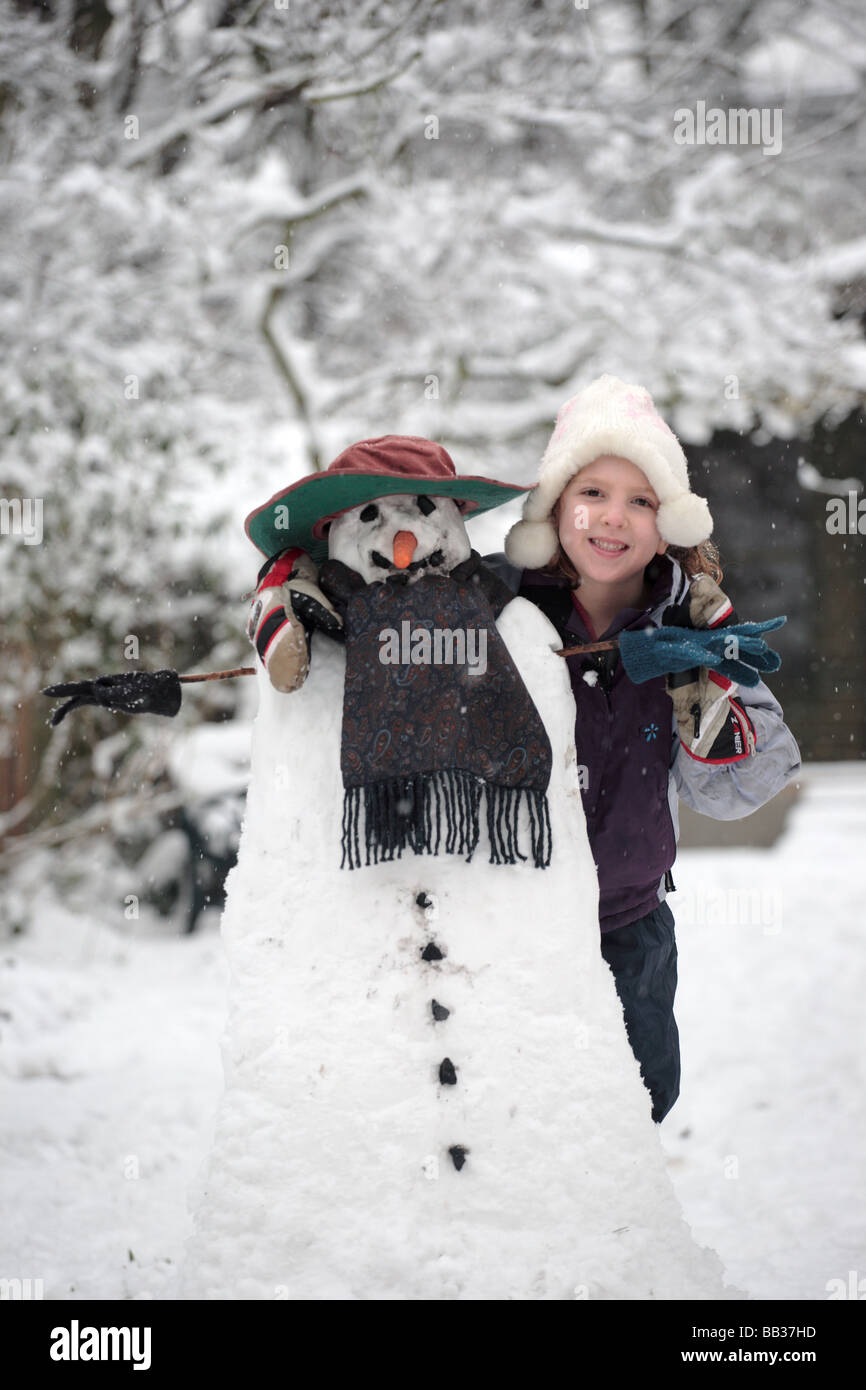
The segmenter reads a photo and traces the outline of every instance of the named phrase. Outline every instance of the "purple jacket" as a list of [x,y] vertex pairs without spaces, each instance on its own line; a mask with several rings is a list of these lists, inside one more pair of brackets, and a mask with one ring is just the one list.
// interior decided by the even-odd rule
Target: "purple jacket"
[[[681,748],[672,706],[663,675],[636,686],[627,677],[615,650],[566,658],[576,705],[575,741],[589,841],[598,872],[600,895],[599,915],[602,933],[628,924],[651,912],[674,886],[670,871],[675,858],[678,833],[677,796],[701,813],[725,820],[747,815],[772,798],[800,769],[799,749],[784,723],[781,709],[765,685],[740,689],[735,697],[754,723],[757,742],[755,755],[737,764],[714,766],[695,761]],[[565,582],[538,571],[520,571],[498,556],[484,559],[512,588],[544,611],[566,644],[587,643],[634,627],[660,626],[665,608],[684,599],[689,585],[677,562],[668,556],[659,557],[648,570],[652,594],[647,608],[623,610],[604,633],[593,636],[585,626]]]

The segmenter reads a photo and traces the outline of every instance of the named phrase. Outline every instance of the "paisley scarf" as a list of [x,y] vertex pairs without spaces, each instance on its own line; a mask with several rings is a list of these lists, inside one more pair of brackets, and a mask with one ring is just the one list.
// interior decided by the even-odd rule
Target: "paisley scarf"
[[549,740],[537,710],[497,630],[490,583],[479,583],[483,569],[475,555],[449,575],[426,574],[409,584],[404,573],[370,585],[340,562],[327,561],[320,572],[320,584],[344,616],[347,656],[342,725],[341,766],[344,789],[342,865],[353,868],[401,857],[403,852],[459,854],[470,860],[478,844],[483,801],[492,864],[513,864],[526,858],[517,840],[521,806],[527,806],[532,862],[539,868],[550,863],[551,837],[547,795],[552,760]]

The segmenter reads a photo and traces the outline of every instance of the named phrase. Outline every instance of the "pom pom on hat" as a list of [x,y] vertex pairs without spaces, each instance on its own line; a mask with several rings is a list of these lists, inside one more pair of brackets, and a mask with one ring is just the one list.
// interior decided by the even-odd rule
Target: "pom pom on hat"
[[673,545],[688,548],[708,538],[712,532],[713,522],[706,499],[687,491],[670,502],[661,503],[656,518],[657,527],[662,539]]
[[660,500],[656,520],[660,536],[670,544],[685,547],[697,545],[712,533],[712,518],[706,500],[690,492],[686,457],[676,437],[655,409],[650,393],[638,385],[628,384],[606,373],[562,405],[542,460],[538,482],[524,503],[522,520],[510,529],[505,546],[508,559],[524,568],[542,568],[556,553],[558,538],[551,514],[555,503],[568,483],[581,469],[603,455],[628,459],[642,470]]
[[508,532],[505,543],[505,550],[507,557],[513,564],[526,569],[540,569],[547,565],[555,556],[558,545],[558,536],[555,527],[549,520],[535,521],[524,519],[514,524]]

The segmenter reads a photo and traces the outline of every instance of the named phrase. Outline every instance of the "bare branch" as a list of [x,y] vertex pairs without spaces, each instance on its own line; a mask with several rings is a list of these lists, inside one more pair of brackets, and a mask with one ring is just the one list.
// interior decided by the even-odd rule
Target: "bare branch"
[[285,293],[285,289],[277,287],[270,291],[259,324],[260,331],[270,351],[278,371],[283,379],[295,403],[298,413],[306,427],[311,461],[315,471],[321,471],[322,462],[308,394],[286,349],[277,338],[272,320],[274,312]]
[[140,62],[145,26],[144,4],[137,0],[132,0],[126,18],[127,30],[121,48],[121,63],[115,75],[116,93],[113,105],[115,110],[121,113],[128,111],[133,101],[139,78]]
[[144,28],[151,28],[172,20],[192,3],[192,0],[181,0],[171,9],[167,8],[166,0],[157,0],[158,14],[144,21]]
[[[810,134],[792,145],[786,143],[784,150],[784,164],[786,168],[794,161],[812,153],[816,146],[861,123],[866,117],[866,107],[862,92],[857,92],[843,110],[815,127]],[[743,155],[743,166],[750,171],[770,176],[773,172],[774,159],[765,157],[762,150],[757,150],[753,153]]]
[[308,103],[321,103],[349,98],[369,93],[387,85],[405,73],[421,56],[421,50],[415,50],[410,54],[405,62],[399,66],[355,86],[337,87],[313,89],[307,88],[303,94],[303,100]]
[[12,862],[17,856],[30,852],[35,848],[57,845],[95,833],[117,821],[118,816],[137,811],[149,815],[166,813],[188,802],[188,794],[180,790],[154,795],[151,791],[137,796],[126,796],[98,805],[73,821],[45,827],[8,840],[0,854],[0,862]]
[[[429,14],[441,0],[416,0],[404,16],[394,25],[390,29],[379,35],[370,43],[352,56],[352,64],[355,65],[398,34],[402,30],[406,28],[418,12],[426,8]],[[357,18],[357,24],[360,29],[369,17],[378,8],[379,0],[373,0]]]

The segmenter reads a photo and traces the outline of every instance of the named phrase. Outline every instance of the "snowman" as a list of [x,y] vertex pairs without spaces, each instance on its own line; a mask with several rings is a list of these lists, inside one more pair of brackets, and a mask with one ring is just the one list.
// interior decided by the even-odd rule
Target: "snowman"
[[717,1256],[695,1244],[676,1201],[612,978],[599,952],[596,875],[584,824],[574,741],[574,706],[555,631],[530,603],[512,598],[472,549],[463,520],[526,490],[483,478],[459,477],[444,448],[425,440],[391,436],[351,446],[326,471],[290,486],[247,519],[247,533],[267,558],[251,618],[259,691],[247,805],[237,863],[229,877],[222,930],[232,974],[230,1015],[224,1041],[225,1086],[211,1152],[193,1200],[194,1232],[187,1245],[181,1296],[208,1299],[657,1299],[730,1297]]
[[[260,706],[253,727],[250,783],[237,861],[229,876],[221,931],[231,970],[230,1011],[223,1041],[225,1083],[211,1151],[191,1200],[193,1224],[178,1290],[182,1298],[278,1300],[735,1299],[714,1253],[696,1244],[680,1212],[610,972],[599,951],[597,878],[584,822],[576,753],[574,703],[556,632],[539,610],[511,593],[472,550],[464,521],[527,490],[486,478],[459,476],[444,448],[424,439],[389,436],[352,445],[326,470],[287,487],[247,518],[247,534],[265,557],[250,617]],[[46,694],[71,697],[51,721],[88,702],[131,713],[177,713],[183,677],[140,671],[48,688]]]

